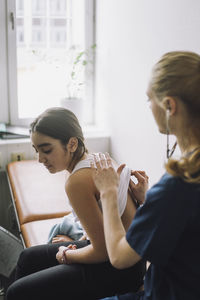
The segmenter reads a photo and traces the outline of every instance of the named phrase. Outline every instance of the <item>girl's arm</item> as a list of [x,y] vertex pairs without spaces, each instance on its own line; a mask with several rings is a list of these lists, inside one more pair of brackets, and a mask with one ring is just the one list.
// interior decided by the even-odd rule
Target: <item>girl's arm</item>
[[100,195],[93,181],[92,176],[92,169],[82,169],[72,175],[68,180],[66,184],[66,191],[71,205],[78,217],[90,240],[91,244],[83,248],[78,249],[74,250],[68,250],[66,253],[67,263],[97,263],[102,262],[108,260],[103,227],[103,218],[102,213],[98,205],[96,197]]
[[[127,268],[133,265],[138,262],[141,258],[130,246],[126,240],[126,233],[123,226],[118,212],[117,199],[117,194],[119,182],[119,175],[114,169],[109,155],[106,155],[106,160],[103,155],[100,155],[100,162],[96,158],[95,161],[97,168],[96,170],[92,163],[93,177],[94,181],[100,193],[101,200],[102,204],[105,236],[107,249],[110,260],[113,266],[119,269]],[[121,172],[124,166],[119,169],[119,173]]]

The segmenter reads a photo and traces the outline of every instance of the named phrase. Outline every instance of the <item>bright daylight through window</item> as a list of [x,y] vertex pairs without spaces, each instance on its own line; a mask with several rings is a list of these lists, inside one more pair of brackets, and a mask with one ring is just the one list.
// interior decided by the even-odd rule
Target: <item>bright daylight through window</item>
[[[87,34],[92,35],[92,30],[88,30],[87,26],[92,26],[93,16],[91,12],[91,24],[87,19],[90,14],[86,15],[86,12],[90,11],[88,4],[93,1],[81,0],[16,0],[13,29],[16,23],[16,30],[15,34],[16,44],[16,55],[17,75],[16,79],[17,91],[17,99],[13,96],[10,102],[17,101],[17,107],[18,119],[29,119],[34,117],[48,107],[66,105],[65,98],[78,98],[81,100],[78,105],[82,110],[83,124],[87,124],[92,123],[93,119],[92,112],[93,104],[92,89],[94,61],[94,52],[95,48],[92,36],[88,37]],[[11,113],[16,115],[16,112]]]

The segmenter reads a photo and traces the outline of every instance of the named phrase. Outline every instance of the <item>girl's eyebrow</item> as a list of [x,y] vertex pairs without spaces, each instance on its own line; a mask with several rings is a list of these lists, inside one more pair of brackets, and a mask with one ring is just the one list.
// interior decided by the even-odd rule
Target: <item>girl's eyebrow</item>
[[39,148],[47,146],[51,146],[51,143],[43,143],[36,146]]

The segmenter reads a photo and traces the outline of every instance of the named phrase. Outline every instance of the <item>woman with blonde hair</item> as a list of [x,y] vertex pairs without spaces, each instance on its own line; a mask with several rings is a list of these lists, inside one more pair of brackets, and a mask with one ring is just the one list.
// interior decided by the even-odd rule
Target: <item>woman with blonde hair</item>
[[123,229],[118,213],[117,195],[119,180],[119,174],[124,166],[120,166],[118,174],[113,168],[109,154],[105,158],[101,155],[95,159],[97,169],[93,168],[93,177],[100,194],[103,212],[105,237],[109,258],[114,267],[121,269],[131,267],[143,259],[147,260],[151,263],[145,277],[144,290],[137,293],[132,293],[105,299],[170,300],[200,300],[200,245],[199,241],[200,231],[200,55],[192,52],[180,51],[166,53],[154,66],[147,92],[152,112],[160,132],[167,135],[167,142],[170,133],[175,136],[181,152],[180,159],[170,159],[170,151],[167,146],[167,153],[166,174],[146,193],[146,201],[138,210],[127,233]]

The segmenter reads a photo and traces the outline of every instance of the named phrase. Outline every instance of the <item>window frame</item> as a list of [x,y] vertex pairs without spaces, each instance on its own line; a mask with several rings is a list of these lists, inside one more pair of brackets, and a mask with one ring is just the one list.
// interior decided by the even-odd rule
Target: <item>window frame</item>
[[[17,66],[16,36],[15,19],[15,5],[16,1],[10,0],[4,0],[0,2],[0,39],[3,41],[0,45],[0,64],[1,68],[0,73],[0,99],[1,103],[0,117],[0,121],[10,125],[19,126],[23,126],[27,127],[31,122],[33,120],[29,118],[19,119],[18,115],[17,86],[17,71],[13,71]],[[95,10],[95,0],[85,0],[85,48],[89,48],[91,45],[95,44],[95,16],[94,18]],[[90,76],[89,83],[86,87],[86,91],[87,99],[90,99],[89,103],[90,107],[89,106],[90,115],[87,116],[90,124],[94,124],[94,85],[95,63],[93,66],[93,76]]]
[[1,39],[0,48],[0,108],[1,106],[0,113],[0,122],[7,123],[8,123],[9,117],[9,107],[8,98],[9,100],[8,91],[8,83],[7,85],[8,79],[8,70],[7,65],[8,61],[7,54],[7,43],[6,26],[7,22],[6,11],[6,0],[2,1],[0,1],[0,41]]

